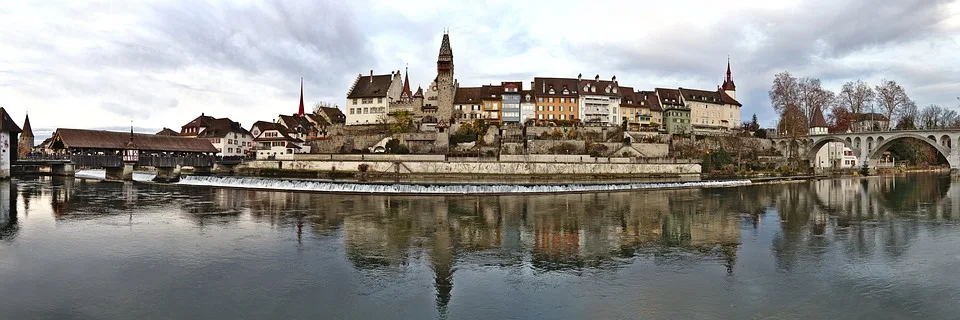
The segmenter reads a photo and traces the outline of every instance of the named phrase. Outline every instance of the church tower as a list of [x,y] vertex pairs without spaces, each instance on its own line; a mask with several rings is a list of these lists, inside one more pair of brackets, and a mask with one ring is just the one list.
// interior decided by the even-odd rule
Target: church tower
[[32,132],[32,128],[30,122],[28,114],[24,121],[21,135],[19,139],[18,150],[18,154],[22,156],[29,154],[33,149],[35,141],[34,136]]
[[444,32],[437,62],[437,74],[436,85],[438,104],[438,118],[448,123],[452,121],[453,105],[453,101],[456,88],[456,84],[454,78],[454,69],[453,56],[448,33]]
[[736,87],[732,78],[732,74],[730,64],[730,60],[728,56],[728,63],[726,72],[726,76],[725,80],[722,85],[722,89],[726,94],[735,99],[736,99]]

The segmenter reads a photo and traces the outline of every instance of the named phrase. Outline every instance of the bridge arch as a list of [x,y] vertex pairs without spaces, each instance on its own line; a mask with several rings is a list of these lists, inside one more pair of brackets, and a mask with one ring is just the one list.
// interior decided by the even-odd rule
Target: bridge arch
[[940,145],[949,148],[951,148],[951,138],[947,135],[942,135],[940,138]]
[[842,139],[838,137],[830,136],[824,136],[824,137],[809,144],[807,159],[810,161],[811,165],[816,166],[817,161],[816,157],[820,150],[822,148],[827,144],[833,142],[839,142],[844,144],[844,146],[850,148],[856,154],[858,151],[858,149],[850,144],[851,138]]
[[[914,139],[925,143],[937,150],[940,155],[949,162],[950,162],[950,150],[947,146],[942,145],[935,139],[912,133],[900,133],[892,136],[888,139],[885,139],[882,144],[878,144],[876,148],[870,151],[866,160],[878,159],[894,142],[904,139]],[[956,164],[950,163],[951,167],[952,167]]]
[[931,135],[927,136],[927,138],[933,141],[936,141],[937,140],[935,136],[934,135]]
[[861,147],[861,138],[859,137],[855,137],[854,142],[854,148],[856,149],[860,149]]
[[874,138],[871,136],[870,136],[866,138],[866,146],[867,144],[866,150],[871,151],[869,150],[874,150]]

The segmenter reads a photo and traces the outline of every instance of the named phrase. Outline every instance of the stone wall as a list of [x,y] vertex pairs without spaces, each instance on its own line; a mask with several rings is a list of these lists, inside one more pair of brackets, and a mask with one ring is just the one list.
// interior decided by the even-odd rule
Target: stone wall
[[246,168],[261,169],[276,169],[357,172],[360,165],[366,163],[369,167],[368,172],[394,172],[418,174],[466,174],[489,175],[633,175],[672,174],[691,175],[700,173],[700,164],[693,163],[685,164],[651,164],[629,163],[560,163],[526,162],[433,162],[413,161],[403,162],[381,161],[294,161],[253,161],[245,164]]

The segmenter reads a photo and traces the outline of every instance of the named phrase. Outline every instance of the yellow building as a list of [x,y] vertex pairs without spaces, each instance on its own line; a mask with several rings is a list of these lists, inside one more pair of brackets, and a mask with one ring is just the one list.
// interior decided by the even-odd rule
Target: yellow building
[[482,118],[489,121],[500,122],[502,118],[502,96],[503,89],[501,85],[484,85],[481,90],[482,112]]

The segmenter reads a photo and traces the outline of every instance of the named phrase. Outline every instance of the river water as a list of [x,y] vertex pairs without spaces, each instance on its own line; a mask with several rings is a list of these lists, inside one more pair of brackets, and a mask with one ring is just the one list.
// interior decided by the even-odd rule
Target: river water
[[501,195],[365,195],[234,189],[199,185],[167,185],[137,182],[116,183],[45,177],[0,182],[0,319],[722,319],[960,319],[960,183],[934,174],[701,189]]

